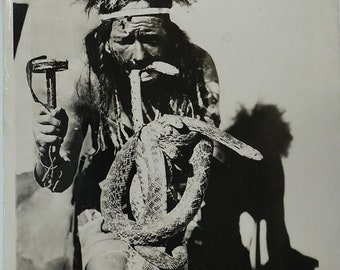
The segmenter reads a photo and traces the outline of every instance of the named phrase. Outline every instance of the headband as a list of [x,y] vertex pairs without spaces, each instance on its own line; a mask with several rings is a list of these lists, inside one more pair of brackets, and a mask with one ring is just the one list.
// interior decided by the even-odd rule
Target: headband
[[114,12],[107,14],[101,14],[101,19],[102,21],[119,18],[126,17],[140,16],[151,15],[156,15],[165,14],[169,15],[170,13],[170,8],[143,8],[141,9],[135,9],[123,10]]

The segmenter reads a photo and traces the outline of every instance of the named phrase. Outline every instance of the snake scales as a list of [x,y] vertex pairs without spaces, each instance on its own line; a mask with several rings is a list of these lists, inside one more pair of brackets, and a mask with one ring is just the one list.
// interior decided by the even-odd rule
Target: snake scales
[[[171,115],[167,115],[142,127],[130,138],[117,155],[106,178],[101,184],[102,191],[101,200],[101,208],[105,221],[105,227],[118,238],[128,243],[128,262],[126,266],[127,270],[138,269],[146,270],[167,269],[183,269],[187,261],[187,254],[185,244],[179,245],[170,252],[165,252],[165,247],[168,239],[185,230],[187,225],[194,217],[201,206],[208,183],[210,163],[213,149],[212,140],[216,140],[244,156],[257,160],[263,158],[259,152],[220,130],[206,123],[196,119]],[[189,162],[192,166],[192,175],[188,177],[185,190],[178,204],[167,213],[166,205],[167,175],[170,175],[166,170],[166,159],[177,157],[176,148],[194,143],[194,141],[198,143],[194,147]],[[123,213],[122,196],[131,182],[131,188],[140,182],[139,189],[140,193],[131,196],[131,207],[136,220],[131,220]],[[187,128],[187,132],[183,134],[176,132],[165,136],[162,127],[169,126],[175,127],[183,123]],[[136,174],[132,176],[133,168],[136,168]],[[134,200],[141,200],[138,204],[134,204]],[[194,140],[200,133],[198,142]]]

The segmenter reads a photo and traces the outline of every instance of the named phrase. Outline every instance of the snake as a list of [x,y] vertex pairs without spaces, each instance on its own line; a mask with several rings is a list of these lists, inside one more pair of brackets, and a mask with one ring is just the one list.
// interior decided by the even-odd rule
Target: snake
[[[217,141],[235,151],[241,155],[256,160],[262,160],[262,155],[256,150],[225,132],[201,120],[189,117],[173,115],[165,115],[160,118],[140,127],[130,139],[125,143],[113,162],[105,180],[100,183],[101,191],[101,209],[105,222],[105,227],[118,238],[128,243],[126,270],[155,270],[162,269],[177,270],[184,269],[188,259],[185,243],[181,243],[170,252],[164,250],[168,240],[184,231],[191,220],[195,217],[201,206],[207,189],[213,152],[213,141]],[[171,175],[168,170],[167,161],[177,157],[182,146],[186,146],[194,144],[189,162],[192,167],[192,173],[187,178],[185,190],[176,206],[168,212],[166,206],[167,175]],[[135,218],[131,219],[123,211],[123,197],[126,193],[129,185],[134,186],[136,182],[140,182],[140,193],[130,198],[132,208]],[[182,124],[186,130],[183,134],[174,128],[175,132],[164,134],[162,127],[169,126],[179,128]],[[141,200],[138,204],[134,205],[134,200]]]

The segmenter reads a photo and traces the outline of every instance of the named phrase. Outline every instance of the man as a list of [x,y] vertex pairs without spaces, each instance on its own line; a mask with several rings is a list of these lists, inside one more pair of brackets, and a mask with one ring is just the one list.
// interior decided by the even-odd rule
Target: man
[[[206,52],[191,43],[183,32],[170,20],[169,9],[172,5],[172,0],[122,1],[116,0],[88,1],[88,8],[97,6],[103,22],[86,36],[85,42],[88,62],[79,81],[76,92],[65,110],[61,108],[54,109],[42,108],[36,122],[34,133],[39,155],[35,168],[35,178],[40,185],[49,188],[54,192],[62,192],[71,186],[77,171],[81,171],[84,164],[83,158],[78,162],[86,134],[90,128],[92,145],[95,153],[89,154],[89,162],[76,179],[74,196],[77,215],[81,213],[78,220],[83,253],[87,249],[87,255],[83,255],[83,267],[87,269],[122,269],[127,261],[124,252],[120,252],[121,242],[106,237],[96,220],[100,220],[100,213],[91,209],[100,210],[99,203],[100,189],[98,183],[105,178],[116,153],[133,133],[134,124],[131,102],[131,85],[129,76],[132,69],[141,69],[142,120],[146,123],[156,119],[165,114],[173,114],[198,118],[219,125],[218,102],[218,78],[212,59]],[[155,62],[180,70],[176,77],[164,74],[155,68],[148,68]],[[91,248],[98,243],[90,237],[108,240],[101,247]],[[112,247],[116,247],[110,254],[109,259],[105,256]],[[96,223],[94,230],[87,229]],[[177,1],[188,5],[188,1]],[[98,250],[106,250],[98,255]],[[168,127],[163,127],[165,132]]]

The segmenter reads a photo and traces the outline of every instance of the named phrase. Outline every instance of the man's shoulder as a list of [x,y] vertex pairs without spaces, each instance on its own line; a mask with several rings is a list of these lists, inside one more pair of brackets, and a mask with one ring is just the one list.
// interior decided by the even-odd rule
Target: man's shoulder
[[192,44],[193,50],[194,52],[200,59],[211,58],[210,54],[204,49],[198,45],[193,43]]
[[193,50],[200,67],[202,69],[204,76],[204,80],[207,82],[211,81],[214,82],[218,82],[218,76],[215,64],[212,57],[206,50],[195,44],[193,44]]

